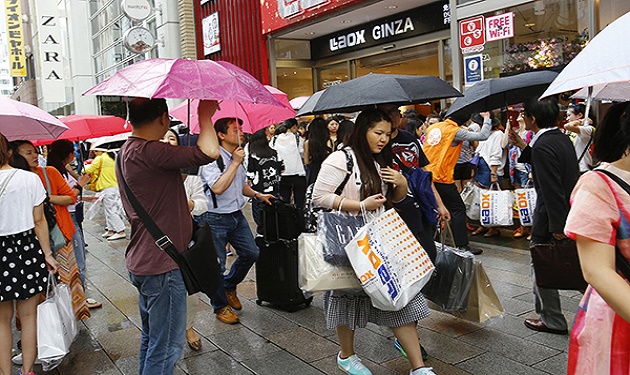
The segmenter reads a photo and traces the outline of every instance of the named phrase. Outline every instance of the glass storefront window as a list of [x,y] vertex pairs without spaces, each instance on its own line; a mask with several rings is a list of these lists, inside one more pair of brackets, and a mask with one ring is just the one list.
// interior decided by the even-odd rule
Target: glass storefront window
[[439,70],[438,43],[434,42],[398,51],[390,52],[359,59],[357,62],[356,73],[357,77],[363,76],[371,73],[390,74],[422,75],[439,77]]
[[309,96],[313,94],[313,89],[312,68],[277,68],[277,84],[278,88],[285,92],[288,96],[289,100],[301,96]]
[[345,62],[333,65],[332,65],[318,69],[318,80],[317,89],[318,91],[326,88],[349,80],[348,71],[348,64]]
[[310,52],[310,42],[306,40],[276,39],[275,42],[275,46],[276,58],[282,60],[282,59],[301,60],[310,60],[311,57]]

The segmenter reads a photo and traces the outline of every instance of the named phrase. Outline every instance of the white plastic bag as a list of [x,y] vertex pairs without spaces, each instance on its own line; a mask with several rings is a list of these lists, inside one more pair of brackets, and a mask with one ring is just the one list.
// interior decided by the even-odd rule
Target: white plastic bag
[[[55,280],[55,275],[49,272],[46,300],[37,306],[37,324],[38,358],[41,362],[46,372],[60,364],[62,359],[69,351],[70,346],[78,333],[78,329],[72,307],[72,300],[68,285],[64,283],[57,284]],[[50,287],[52,284],[52,291]]]
[[535,188],[522,188],[520,189],[515,189],[515,197],[516,207],[518,211],[520,221],[522,226],[533,226],[533,217],[536,204],[537,195]]
[[513,213],[512,209],[513,203],[513,194],[508,190],[501,191],[499,185],[494,183],[492,188],[496,187],[496,190],[484,190],[480,191],[480,221],[481,225],[486,227],[499,226],[509,226],[513,225]]
[[349,267],[338,267],[324,260],[324,253],[320,242],[316,233],[303,233],[298,237],[299,277],[299,283],[302,290],[306,292],[318,292],[332,290],[361,289],[361,285],[353,269]]
[[346,251],[354,269],[361,282],[361,285],[370,298],[373,306],[381,310],[396,311],[405,307],[421,290],[431,277],[434,267],[428,255],[416,239],[402,219],[394,209],[390,209],[363,227],[346,247]]
[[480,188],[476,184],[472,182],[468,182],[465,186],[460,195],[466,207],[466,214],[469,219],[474,220],[479,220],[480,210]]

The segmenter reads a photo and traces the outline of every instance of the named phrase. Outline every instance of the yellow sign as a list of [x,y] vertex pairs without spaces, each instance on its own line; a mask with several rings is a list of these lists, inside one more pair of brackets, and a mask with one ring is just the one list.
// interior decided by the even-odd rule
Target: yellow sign
[[10,75],[16,77],[26,77],[26,66],[24,53],[24,49],[20,3],[20,0],[5,0],[5,7],[7,34],[7,40],[9,56],[10,70]]

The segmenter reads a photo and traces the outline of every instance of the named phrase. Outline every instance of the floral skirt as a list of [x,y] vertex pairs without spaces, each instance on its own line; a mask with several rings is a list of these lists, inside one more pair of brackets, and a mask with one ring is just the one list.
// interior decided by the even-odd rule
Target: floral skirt
[[590,285],[580,303],[571,332],[569,351],[568,375],[630,375],[630,324],[618,315]]
[[23,232],[6,236],[0,236],[0,302],[15,300],[25,300],[45,290],[47,283],[48,272],[43,253],[38,240],[32,229]]

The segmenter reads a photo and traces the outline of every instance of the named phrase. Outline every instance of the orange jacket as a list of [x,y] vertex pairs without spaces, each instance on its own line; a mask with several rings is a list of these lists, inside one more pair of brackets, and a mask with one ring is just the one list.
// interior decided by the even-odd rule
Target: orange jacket
[[[76,197],[74,193],[63,177],[56,168],[46,166],[46,172],[50,185],[50,195],[65,195],[71,197],[74,204],[76,201]],[[55,204],[54,207],[56,211],[56,215],[55,217],[60,228],[66,239],[71,240],[73,235],[75,232],[75,228],[67,206],[62,206]],[[37,172],[46,190],[46,181],[41,167],[37,167]]]
[[433,181],[437,183],[448,184],[453,184],[454,180],[453,176],[455,167],[461,151],[462,145],[460,141],[457,146],[453,147],[452,145],[456,134],[460,129],[457,123],[449,119],[435,124],[427,129],[425,142],[423,150],[430,163],[426,168],[433,173]]

